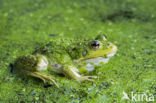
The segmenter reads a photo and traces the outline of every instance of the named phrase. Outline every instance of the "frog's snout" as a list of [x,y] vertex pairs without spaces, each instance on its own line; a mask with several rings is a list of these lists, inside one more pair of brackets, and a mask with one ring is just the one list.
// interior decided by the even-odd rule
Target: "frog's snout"
[[115,55],[117,51],[117,46],[111,43],[109,46],[111,48],[111,52],[109,53],[108,53],[107,57],[109,58]]

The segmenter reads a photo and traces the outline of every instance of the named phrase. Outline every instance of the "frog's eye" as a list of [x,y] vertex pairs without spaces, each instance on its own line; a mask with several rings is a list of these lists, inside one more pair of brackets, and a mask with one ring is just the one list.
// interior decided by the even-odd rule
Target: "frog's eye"
[[100,46],[100,42],[96,40],[91,43],[91,47],[94,49],[98,49]]

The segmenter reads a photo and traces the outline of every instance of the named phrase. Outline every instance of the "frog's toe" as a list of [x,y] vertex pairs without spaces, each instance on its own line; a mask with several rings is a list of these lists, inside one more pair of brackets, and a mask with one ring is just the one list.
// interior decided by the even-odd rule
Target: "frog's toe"
[[85,80],[89,81],[94,82],[94,80],[92,80],[97,78],[97,76],[84,76],[84,80]]
[[92,79],[97,79],[99,77],[95,76],[84,76],[85,80],[93,82],[96,81]]
[[99,78],[96,76],[84,76],[90,79],[94,78],[95,79]]
[[90,78],[85,76],[83,80],[84,81],[89,81],[94,82],[94,80]]
[[94,82],[94,80],[90,79],[85,79],[88,81]]
[[58,89],[59,87],[59,85],[55,82],[56,81],[48,76],[41,76],[46,80],[51,81]]
[[50,77],[46,75],[42,74],[38,72],[33,72],[28,74],[34,77],[41,78],[39,79],[43,80],[43,81],[45,85],[46,80],[50,81],[58,88],[59,88],[58,84],[54,81],[56,80],[54,80]]

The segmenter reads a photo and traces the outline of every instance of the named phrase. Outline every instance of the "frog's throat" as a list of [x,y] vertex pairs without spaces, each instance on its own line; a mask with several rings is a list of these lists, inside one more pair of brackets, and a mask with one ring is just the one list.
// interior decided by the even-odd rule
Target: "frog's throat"
[[95,66],[101,66],[101,65],[106,63],[111,59],[109,58],[105,58],[99,57],[95,59],[86,60],[85,63],[86,63],[85,68],[88,72],[93,71],[95,68]]

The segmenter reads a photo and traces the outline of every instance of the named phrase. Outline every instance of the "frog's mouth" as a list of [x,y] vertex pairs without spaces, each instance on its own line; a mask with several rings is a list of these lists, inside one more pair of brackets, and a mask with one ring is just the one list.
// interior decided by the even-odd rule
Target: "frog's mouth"
[[100,57],[105,58],[110,58],[115,55],[117,51],[117,47],[115,45],[111,44],[110,44],[108,48],[110,49],[100,50],[92,51],[85,57],[80,60],[83,61],[84,61],[92,59],[96,59]]
[[98,66],[102,65],[103,63],[107,63],[110,59],[111,57],[115,55],[117,51],[117,47],[115,45],[111,44],[108,50],[98,50],[97,52],[93,52],[93,53],[82,60],[83,61],[86,63],[87,63],[85,67],[86,70],[89,71],[93,71],[95,69],[95,65]]

